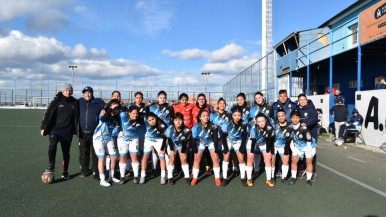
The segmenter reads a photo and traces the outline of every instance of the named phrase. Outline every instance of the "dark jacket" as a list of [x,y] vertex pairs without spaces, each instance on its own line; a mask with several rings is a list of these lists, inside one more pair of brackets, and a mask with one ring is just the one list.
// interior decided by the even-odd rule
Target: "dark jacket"
[[317,140],[317,130],[318,116],[317,111],[312,101],[310,100],[308,100],[307,105],[303,107],[302,108],[299,104],[298,106],[301,116],[301,123],[305,123],[312,137],[316,140]]
[[[60,119],[70,121],[72,128],[71,126],[72,132],[70,133],[78,135],[79,116],[79,112],[77,100],[74,97],[70,96],[67,100],[62,94],[62,92],[58,92],[53,101],[52,101],[44,114],[41,126],[41,130],[44,130],[43,134],[44,136],[50,134],[51,130],[55,128],[57,124],[56,122]],[[71,121],[71,117],[61,117],[57,116],[59,105],[60,107],[63,102],[64,99],[67,105],[67,103],[72,104],[71,109],[73,109],[73,118]]]
[[374,89],[377,90],[382,89],[386,89],[386,84],[382,83],[378,83],[376,84]]
[[334,103],[337,104],[339,100],[342,100],[342,103],[345,104],[345,98],[341,93],[339,94],[334,96]]
[[334,115],[334,121],[337,122],[343,122],[347,121],[347,120],[349,113],[346,107],[343,104],[342,106],[334,105],[330,110],[330,115]]
[[272,106],[274,118],[275,123],[277,123],[277,111],[280,106],[284,111],[285,109],[286,115],[286,120],[288,123],[292,123],[290,116],[291,112],[297,108],[297,104],[293,102],[289,99],[287,99],[287,100],[284,104],[282,103],[278,100],[272,104]]
[[82,132],[93,133],[95,129],[98,124],[98,118],[101,111],[105,106],[105,102],[101,99],[92,97],[89,101],[86,101],[83,97],[78,100],[79,106],[79,116],[80,132]]
[[[359,114],[358,110],[354,108],[352,112],[353,116],[349,119],[348,124],[354,125],[355,122],[355,125],[362,126],[363,122],[363,117]],[[356,116],[353,114],[357,114]]]

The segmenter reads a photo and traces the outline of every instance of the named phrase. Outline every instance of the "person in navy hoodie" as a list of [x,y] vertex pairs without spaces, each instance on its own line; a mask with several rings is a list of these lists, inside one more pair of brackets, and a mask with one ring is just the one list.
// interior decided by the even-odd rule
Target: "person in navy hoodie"
[[[304,94],[299,94],[298,97],[298,108],[300,112],[301,118],[300,122],[302,127],[307,127],[307,128],[315,142],[317,143],[318,133],[318,129],[317,125],[318,121],[318,117],[317,110],[314,105],[312,101],[307,99],[307,96]],[[316,153],[313,159],[313,174],[311,180],[314,181],[316,176]],[[305,172],[302,172],[301,169],[306,167],[303,165],[305,167],[300,167],[299,170],[300,170],[299,174],[302,178]]]
[[[287,92],[285,89],[283,89],[279,91],[279,97],[277,101],[272,104],[273,114],[274,115],[273,120],[274,118],[275,123],[277,123],[277,111],[280,106],[286,113],[287,114],[291,114],[292,111],[296,109],[297,105],[296,103],[291,101],[288,97]],[[287,121],[288,123],[292,123],[290,116],[290,115],[287,116]]]

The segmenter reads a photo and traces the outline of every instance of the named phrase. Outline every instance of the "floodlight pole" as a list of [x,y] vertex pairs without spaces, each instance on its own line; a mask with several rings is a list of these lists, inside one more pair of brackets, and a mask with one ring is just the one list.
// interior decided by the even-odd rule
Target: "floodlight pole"
[[74,85],[74,71],[77,67],[77,65],[69,65],[69,67],[72,71],[72,85]]
[[207,79],[210,74],[210,72],[204,72],[200,73],[204,76],[205,82],[205,88],[204,89],[206,93],[207,91]]

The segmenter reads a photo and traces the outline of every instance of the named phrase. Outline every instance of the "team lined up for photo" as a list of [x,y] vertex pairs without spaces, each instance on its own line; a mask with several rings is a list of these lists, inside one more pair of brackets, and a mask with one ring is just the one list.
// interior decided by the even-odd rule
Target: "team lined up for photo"
[[[135,103],[123,105],[119,94],[106,105],[99,115],[99,122],[93,133],[93,145],[98,161],[98,171],[101,186],[109,186],[114,182],[121,184],[126,182],[127,171],[132,170],[134,183],[141,184],[146,183],[147,166],[150,155],[152,155],[153,169],[157,168],[157,162],[159,157],[161,174],[160,184],[174,184],[173,174],[175,167],[175,163],[180,162],[178,166],[182,171],[187,185],[197,185],[202,157],[206,159],[207,173],[212,165],[216,186],[225,186],[229,183],[228,174],[230,163],[235,174],[239,173],[242,185],[252,187],[254,175],[260,170],[260,160],[262,154],[264,160],[266,179],[266,184],[270,187],[276,186],[276,175],[281,174],[281,183],[288,185],[295,184],[299,175],[307,174],[307,186],[312,186],[312,182],[316,177],[315,168],[316,160],[315,149],[317,137],[316,128],[318,119],[316,110],[311,101],[303,94],[299,95],[297,105],[288,98],[286,90],[279,90],[279,100],[271,105],[265,102],[263,94],[258,91],[254,96],[254,103],[249,107],[244,93],[238,93],[237,98],[237,104],[231,107],[230,112],[226,111],[226,100],[220,98],[215,109],[208,105],[204,94],[198,94],[196,104],[188,103],[189,96],[183,92],[179,97],[179,103],[175,105],[167,104],[167,93],[161,90],[158,94],[158,101],[148,105],[143,104],[143,95],[140,91],[135,94]],[[120,179],[114,178],[114,169],[110,170],[107,181],[105,175],[105,160],[107,156],[112,160],[106,163],[106,168],[115,168],[115,161],[119,152],[119,163]],[[92,88],[86,87],[82,94],[92,93]],[[190,174],[189,165],[191,165],[192,179]],[[305,165],[298,162],[304,159]],[[87,173],[82,171],[82,175],[86,177]],[[50,162],[50,171],[54,167]],[[222,169],[222,177],[219,175]],[[290,170],[290,178],[287,177]]]

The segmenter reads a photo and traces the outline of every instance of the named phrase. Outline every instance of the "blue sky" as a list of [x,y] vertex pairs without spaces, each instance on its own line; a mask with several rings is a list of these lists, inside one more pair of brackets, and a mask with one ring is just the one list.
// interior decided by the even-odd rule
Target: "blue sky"
[[[131,81],[142,86],[165,84],[170,85],[184,84],[192,86],[199,86],[203,84],[202,72],[212,72],[208,83],[215,90],[220,90],[223,84],[261,57],[261,0],[115,0],[111,1],[99,0],[88,1],[72,0],[22,0],[14,1],[0,0],[0,81],[14,78],[70,80],[72,76],[67,66],[75,63],[78,67],[74,81],[82,79]],[[356,1],[352,0],[286,0],[273,0],[273,37],[274,45],[292,32],[316,27]]]

